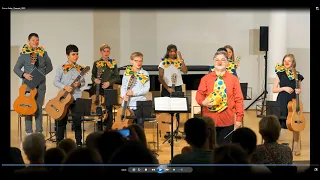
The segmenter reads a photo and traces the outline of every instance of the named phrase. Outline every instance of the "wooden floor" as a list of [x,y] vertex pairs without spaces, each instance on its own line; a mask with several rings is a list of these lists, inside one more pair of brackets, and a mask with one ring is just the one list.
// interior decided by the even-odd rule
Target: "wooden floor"
[[[308,112],[305,115],[307,123],[305,130],[301,134],[302,139],[301,154],[300,156],[294,156],[294,161],[310,161],[310,123],[309,125],[310,116]],[[247,110],[249,111],[245,111],[244,126],[248,127],[257,133],[258,140],[258,144],[262,143],[261,142],[261,137],[258,131],[258,126],[259,118],[256,117],[256,112],[252,110]],[[21,148],[21,144],[19,138],[18,121],[18,117],[17,112],[11,111],[11,146]],[[158,152],[159,156],[158,158],[160,162],[164,164],[169,163],[171,153],[170,149],[170,145],[167,143],[162,143],[164,139],[159,138],[159,146],[160,148]],[[148,141],[150,142],[156,140],[156,135],[153,136],[153,124],[147,124],[145,129]],[[179,154],[182,148],[188,144],[182,139],[174,142],[174,154]],[[85,125],[86,132],[85,133],[85,138],[89,133],[93,132],[94,127],[94,123],[90,122],[86,122]],[[292,132],[286,131],[284,140],[279,142],[280,143],[286,142],[290,144],[291,148],[292,140]],[[44,135],[49,139],[49,128],[46,116],[43,120]],[[67,131],[67,137],[74,139],[74,134],[71,130],[71,124],[68,124]],[[47,141],[47,148],[51,148],[56,146],[56,144],[49,141]],[[24,128],[24,119],[22,119],[22,139],[25,135]],[[23,157],[26,163],[29,163],[24,153],[23,152]],[[35,121],[33,121],[33,127],[35,127]],[[152,145],[150,145],[150,148],[156,148]],[[180,127],[183,132],[183,125]],[[54,122],[51,122],[53,128]]]

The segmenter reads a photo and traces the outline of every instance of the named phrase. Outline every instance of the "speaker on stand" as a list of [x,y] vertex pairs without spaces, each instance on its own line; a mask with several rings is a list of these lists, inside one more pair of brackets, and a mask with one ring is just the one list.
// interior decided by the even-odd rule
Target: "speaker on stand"
[[260,51],[264,51],[265,53],[264,60],[265,58],[265,70],[264,85],[264,89],[262,93],[248,106],[245,110],[249,109],[254,103],[258,101],[262,101],[262,105],[260,110],[257,105],[257,112],[261,113],[257,115],[257,117],[261,117],[265,116],[263,114],[265,110],[265,103],[268,92],[267,91],[267,61],[268,43],[268,37],[269,27],[267,26],[260,26],[260,36],[259,49]]

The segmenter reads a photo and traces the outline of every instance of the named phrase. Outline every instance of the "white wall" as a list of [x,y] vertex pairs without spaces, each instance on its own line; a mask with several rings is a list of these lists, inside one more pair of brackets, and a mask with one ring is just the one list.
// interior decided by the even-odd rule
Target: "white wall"
[[[252,89],[252,101],[245,101],[245,108],[258,96],[262,93],[264,86],[264,74],[265,70],[263,53],[260,55],[250,55],[250,39],[249,34],[250,29],[258,29],[262,26],[269,26],[269,11],[197,11],[170,11],[166,11],[121,11],[120,25],[121,29],[121,41],[120,45],[121,49],[120,55],[121,59],[120,65],[123,66],[129,63],[128,58],[131,52],[138,50],[145,54],[144,60],[144,64],[149,64],[156,65],[160,62],[160,58],[165,54],[167,45],[171,44],[175,44],[182,53],[187,65],[211,65],[213,55],[216,49],[225,45],[229,44],[233,46],[235,50],[235,54],[241,56],[242,58],[238,72],[241,82],[247,82]],[[288,13],[288,48],[299,48],[304,47],[307,43],[309,46],[309,15],[307,11],[297,13]],[[257,104],[253,104],[249,109],[255,109]],[[304,110],[309,111],[309,107],[307,105]],[[256,37],[255,41],[259,41],[259,37]],[[310,86],[305,82],[304,86]],[[303,40],[302,44],[298,43]],[[306,64],[305,67],[310,66]]]
[[297,69],[305,78],[302,83],[302,89],[301,100],[304,104],[304,108],[303,108],[305,112],[310,112],[310,11],[309,10],[305,11],[292,11],[288,12],[287,23],[288,34],[287,35],[287,52],[295,55],[297,62]]
[[[47,75],[47,88],[45,100],[45,103],[56,96],[58,89],[53,85],[53,81],[57,67],[68,61],[65,52],[66,46],[70,44],[74,44],[78,46],[79,50],[79,64],[92,66],[93,61],[94,59],[92,50],[93,48],[93,11],[62,11],[64,10],[55,11],[49,10],[51,11],[11,11],[11,46],[18,45],[22,47],[27,41],[28,35],[33,32],[38,33],[40,39],[40,43],[47,51],[52,61],[53,67],[53,71]],[[13,102],[17,98],[18,94],[11,94],[11,101]],[[88,83],[90,80],[91,72],[85,76]]]
[[[247,82],[252,89],[252,98],[255,99],[262,91],[264,87],[264,59],[263,55],[250,55],[250,49],[252,45],[250,42],[250,29],[258,29],[262,26],[269,26],[269,11],[197,11],[126,11],[120,10],[120,36],[119,40],[120,46],[120,57],[118,61],[119,66],[123,66],[128,64],[130,55],[133,51],[140,51],[145,55],[144,60],[144,64],[157,65],[165,53],[167,45],[172,44],[176,44],[181,52],[187,65],[211,65],[213,54],[219,47],[229,44],[234,47],[236,55],[240,55],[242,58],[238,72],[241,82]],[[94,59],[93,44],[93,15],[92,11],[60,11],[12,11],[11,44],[21,46],[26,43],[28,34],[32,32],[37,32],[40,36],[40,44],[46,48],[53,62],[54,70],[66,60],[65,51],[65,46],[71,43],[78,45],[80,52],[80,56],[79,63],[91,66]],[[310,25],[309,11],[302,12],[288,12],[287,23],[288,27],[287,38],[287,44],[288,52],[294,52],[298,59],[298,68],[305,77],[303,85],[304,92],[309,92],[310,86],[309,63]],[[52,84],[55,72],[48,74],[47,93],[46,100],[50,99],[55,96],[58,90]],[[307,102],[310,94],[304,93],[302,99],[305,105],[304,110],[309,112],[310,108]],[[245,101],[246,108],[252,101]],[[90,79],[91,74],[87,74],[87,80]],[[256,109],[255,103],[250,109]],[[10,95],[14,100],[17,95]],[[37,19],[37,21],[30,21],[30,19]],[[110,26],[107,22],[105,26]],[[259,37],[254,40],[259,41]]]

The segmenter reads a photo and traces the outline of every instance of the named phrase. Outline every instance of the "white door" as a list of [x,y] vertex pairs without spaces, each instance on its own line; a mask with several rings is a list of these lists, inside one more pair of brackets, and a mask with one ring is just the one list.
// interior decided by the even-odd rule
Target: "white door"
[[11,104],[10,109],[13,110],[13,104],[17,97],[18,97],[19,93],[19,88],[21,83],[21,79],[13,72],[13,69],[17,61],[18,60],[20,47],[18,46],[11,46],[11,62],[10,60],[11,68],[10,66],[11,74],[11,82],[10,80],[11,87]]

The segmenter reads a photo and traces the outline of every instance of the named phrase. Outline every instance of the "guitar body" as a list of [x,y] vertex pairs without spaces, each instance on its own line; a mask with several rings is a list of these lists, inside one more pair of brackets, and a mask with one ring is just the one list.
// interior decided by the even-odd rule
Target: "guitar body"
[[[156,116],[158,120],[158,128],[159,132],[158,132],[160,137],[163,138],[164,138],[164,137],[168,131],[169,132],[171,133],[171,114],[167,113],[160,113],[156,115]],[[177,121],[174,113],[173,122],[173,130],[175,131],[177,128]]]
[[[98,107],[102,107],[103,112],[105,110],[106,110],[105,106],[100,105],[104,103],[104,97],[101,95],[92,95],[91,97],[92,101],[91,110],[92,113],[96,113],[97,106]],[[104,113],[103,114],[103,119],[109,118],[108,117],[108,113],[106,112]],[[97,98],[99,98],[98,100],[97,102]]]
[[[37,109],[37,104],[35,98],[35,97],[37,93],[37,89],[35,88],[28,91],[27,90],[27,86],[28,85],[24,84],[20,86],[19,91],[19,97],[14,101],[14,105],[13,106],[15,111],[20,114],[23,115],[32,115],[36,113]],[[28,96],[25,94],[29,94]]]
[[66,91],[65,90],[61,90],[55,98],[51,100],[49,100],[45,107],[45,109],[49,116],[56,120],[60,120],[64,117],[65,117],[68,111],[69,107],[73,102],[74,100],[71,94],[69,93],[63,98],[66,93]]
[[[305,118],[303,112],[303,105],[301,101],[297,102],[296,99],[294,99],[289,102],[287,108],[288,106],[288,116],[286,122],[287,127],[290,131],[294,131],[298,132],[303,131],[306,125]],[[298,103],[299,103],[299,107],[300,111],[298,112],[296,111]]]
[[115,130],[120,130],[124,128],[129,126],[129,125],[133,124],[133,119],[128,119],[124,117],[122,121],[121,118],[122,114],[124,114],[124,116],[134,116],[134,112],[131,109],[127,108],[124,109],[123,107],[119,107],[117,110],[116,117],[115,116],[115,121],[112,126],[112,129]]

